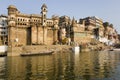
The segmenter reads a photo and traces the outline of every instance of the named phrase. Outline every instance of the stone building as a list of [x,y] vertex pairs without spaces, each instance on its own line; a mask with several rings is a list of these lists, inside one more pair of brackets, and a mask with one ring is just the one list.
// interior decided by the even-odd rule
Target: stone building
[[56,41],[57,43],[57,37],[58,37],[57,35],[59,19],[60,18],[56,17],[55,16],[49,19],[48,17],[47,19],[47,15],[48,9],[47,7],[44,3],[41,8],[41,14],[24,14],[19,11],[14,5],[10,5],[7,9],[8,9],[8,40],[9,44],[7,45],[12,46],[16,46],[33,45],[39,45],[43,44],[50,45],[55,43]]
[[107,41],[108,46],[110,42],[110,45],[114,44],[119,43],[118,34],[116,30],[113,25],[114,24],[109,24],[109,22],[105,22],[103,23],[104,29],[104,38],[108,39],[107,40]]
[[82,19],[81,18],[79,22],[81,23],[83,20],[85,23],[85,28],[86,26],[85,30],[87,31],[91,31],[93,33],[93,37],[96,39],[101,38],[99,37],[104,37],[104,33],[103,20],[95,16],[90,16],[92,17],[87,17]]
[[59,19],[59,27],[60,27],[59,31],[61,31],[61,35],[59,36],[61,39],[62,40],[67,39],[67,43],[72,42],[77,44],[86,43],[90,42],[91,40],[91,33],[92,35],[91,31],[86,31],[85,28],[85,24],[84,20],[81,22],[77,22],[77,20],[75,20],[74,16],[72,20],[71,21],[70,17],[66,16],[61,16]]
[[70,27],[71,21],[70,17],[66,16],[62,16],[60,17],[59,18],[59,34],[58,32],[59,36],[58,35],[59,39],[59,42],[61,42],[67,38],[70,38]]
[[112,27],[108,26],[106,31],[105,34],[106,34],[105,37],[110,41],[108,42],[112,42],[112,44],[118,43],[119,42],[118,38],[118,34],[116,30]]
[[7,23],[7,16],[5,15],[0,15],[0,45],[7,45],[7,38],[8,34]]
[[76,21],[73,17],[72,21],[72,25],[71,23],[72,30],[71,41],[72,41],[78,44],[91,42],[91,31],[87,31],[85,30],[86,26],[85,27],[85,23],[83,20],[81,23]]

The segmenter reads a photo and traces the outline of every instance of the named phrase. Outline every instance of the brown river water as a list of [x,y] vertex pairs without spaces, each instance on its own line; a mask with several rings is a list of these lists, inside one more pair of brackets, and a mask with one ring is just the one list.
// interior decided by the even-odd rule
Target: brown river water
[[55,53],[51,55],[44,55],[36,56],[24,57],[18,56],[20,57],[0,57],[0,80],[120,80],[120,52],[110,51],[103,51],[99,52],[91,52],[73,53],[61,52]]

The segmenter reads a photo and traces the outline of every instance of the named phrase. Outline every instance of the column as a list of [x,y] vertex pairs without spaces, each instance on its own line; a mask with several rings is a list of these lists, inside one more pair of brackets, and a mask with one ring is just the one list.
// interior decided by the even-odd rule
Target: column
[[32,44],[37,44],[37,28],[34,24],[31,29],[31,40]]

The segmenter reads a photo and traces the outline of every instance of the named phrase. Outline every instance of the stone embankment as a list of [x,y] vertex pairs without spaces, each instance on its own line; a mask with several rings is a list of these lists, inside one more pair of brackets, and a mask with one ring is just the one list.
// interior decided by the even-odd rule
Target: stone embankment
[[36,46],[31,45],[33,46],[29,46],[15,47],[9,47],[7,55],[10,56],[20,56],[21,53],[37,53],[43,51],[56,51],[54,52],[63,51],[70,51],[71,46],[65,45],[34,45]]
[[80,44],[82,49],[81,51],[95,51],[104,50],[109,48],[109,46],[105,45],[105,44],[98,41],[94,39],[94,40],[89,43]]
[[[29,45],[29,46],[15,47],[8,47],[8,51],[7,55],[10,56],[20,56],[21,53],[38,53],[44,51],[52,51],[56,52],[61,51],[66,52],[70,52],[71,50],[70,49],[74,46],[64,45]],[[97,51],[106,49],[107,48],[109,47],[104,44],[96,40],[95,40],[89,43],[80,44],[79,43],[80,47],[81,50],[79,50],[83,52],[86,51],[84,52],[89,51],[96,51],[97,49]]]
[[42,45],[40,46],[26,46],[22,47],[22,51],[25,52],[33,52],[34,53],[42,51],[55,51],[55,52],[59,51],[63,51],[70,50],[68,49],[72,47],[71,46],[65,45]]

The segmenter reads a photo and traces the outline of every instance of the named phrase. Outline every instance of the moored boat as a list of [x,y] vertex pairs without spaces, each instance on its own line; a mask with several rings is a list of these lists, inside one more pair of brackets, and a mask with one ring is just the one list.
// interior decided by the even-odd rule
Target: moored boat
[[55,51],[40,51],[42,52],[34,53],[22,53],[19,55],[24,56],[31,56],[44,55],[48,55],[53,53]]

